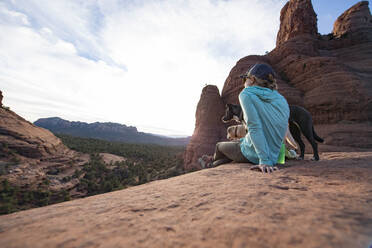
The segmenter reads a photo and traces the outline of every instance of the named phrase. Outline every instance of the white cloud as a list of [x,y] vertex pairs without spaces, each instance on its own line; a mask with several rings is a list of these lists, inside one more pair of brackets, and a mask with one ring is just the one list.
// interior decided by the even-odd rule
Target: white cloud
[[8,10],[5,5],[4,3],[0,3],[0,22],[5,22],[5,20],[8,24],[9,25],[13,24],[14,25],[30,25],[29,21],[26,15],[23,14],[15,11]]
[[206,83],[215,84],[221,89],[230,70],[241,57],[252,54],[261,54],[274,48],[276,35],[279,25],[279,14],[285,0],[263,0],[209,1],[205,0],[175,1],[98,1],[17,1],[0,5],[0,18],[9,20],[4,13],[10,12],[28,22],[0,22],[0,87],[4,92],[4,103],[26,118],[32,121],[42,117],[57,116],[68,119],[92,122],[97,121],[112,121],[136,126],[145,131],[158,130],[168,130],[173,134],[192,134],[195,122],[195,112],[202,88]]

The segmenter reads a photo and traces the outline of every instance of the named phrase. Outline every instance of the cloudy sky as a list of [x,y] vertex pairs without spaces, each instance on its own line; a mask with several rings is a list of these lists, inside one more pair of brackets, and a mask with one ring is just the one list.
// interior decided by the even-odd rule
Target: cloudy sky
[[[31,122],[41,118],[57,116],[72,121],[97,122],[113,122],[136,126],[141,131],[169,135],[191,135],[194,129],[196,107],[202,88],[207,84],[215,84],[221,90],[227,75],[238,59],[248,55],[256,54],[261,55],[275,47],[276,37],[279,27],[280,10],[287,1],[281,0],[97,0],[0,0],[0,88],[4,96],[3,104]],[[323,34],[330,33],[334,22],[339,15],[358,1],[354,0],[312,0],[314,8],[318,15],[319,32]]]

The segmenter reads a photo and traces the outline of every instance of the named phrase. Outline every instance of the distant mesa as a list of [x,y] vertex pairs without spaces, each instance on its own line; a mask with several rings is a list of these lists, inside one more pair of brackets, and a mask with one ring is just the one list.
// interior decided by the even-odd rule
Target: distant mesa
[[100,139],[110,141],[130,143],[153,144],[173,146],[186,146],[190,139],[190,137],[180,138],[171,138],[148,133],[138,132],[137,128],[132,126],[127,126],[123,124],[108,122],[102,123],[100,122],[88,123],[76,121],[68,121],[58,117],[53,117],[49,118],[43,118],[34,122],[35,125],[49,130],[54,133],[59,134],[64,134],[81,137]]
[[204,88],[199,101],[196,112],[196,122],[193,135],[185,153],[185,169],[200,168],[197,162],[197,158],[204,154],[212,154],[216,143],[225,139],[226,127],[220,121],[226,103],[238,103],[238,94],[244,88],[239,76],[256,63],[266,63],[271,65],[278,74],[278,80],[279,92],[286,97],[288,103],[303,106],[311,112],[315,124],[322,127],[317,131],[326,141],[319,150],[336,151],[339,147],[372,148],[372,20],[368,1],[361,1],[344,12],[334,23],[333,32],[327,35],[319,35],[317,25],[317,17],[310,0],[289,0],[282,9],[280,16],[280,28],[277,35],[276,48],[263,56],[251,55],[240,59],[232,69],[226,79],[220,97],[217,88],[209,85]]

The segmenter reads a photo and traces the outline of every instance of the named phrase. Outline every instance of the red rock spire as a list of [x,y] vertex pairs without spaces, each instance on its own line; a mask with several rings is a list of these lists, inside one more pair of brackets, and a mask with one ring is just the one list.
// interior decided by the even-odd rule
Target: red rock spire
[[226,129],[220,118],[224,115],[224,106],[217,86],[212,85],[208,85],[203,88],[196,112],[196,122],[194,132],[185,152],[184,160],[185,164],[184,165],[186,170],[198,168],[197,159],[205,154],[213,156],[215,144],[222,139],[226,139]]
[[276,44],[278,46],[290,39],[297,36],[302,35],[306,35],[317,36],[318,32],[317,25],[317,16],[314,10],[312,5],[311,0],[291,0],[282,8],[280,18],[280,29],[277,35],[277,39]]

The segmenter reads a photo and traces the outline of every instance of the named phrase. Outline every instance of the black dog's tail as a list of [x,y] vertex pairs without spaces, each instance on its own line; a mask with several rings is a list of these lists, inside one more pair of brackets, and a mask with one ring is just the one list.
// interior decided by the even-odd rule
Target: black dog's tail
[[322,138],[317,135],[314,129],[314,127],[312,127],[313,131],[313,135],[315,140],[321,143],[325,142],[324,141]]

